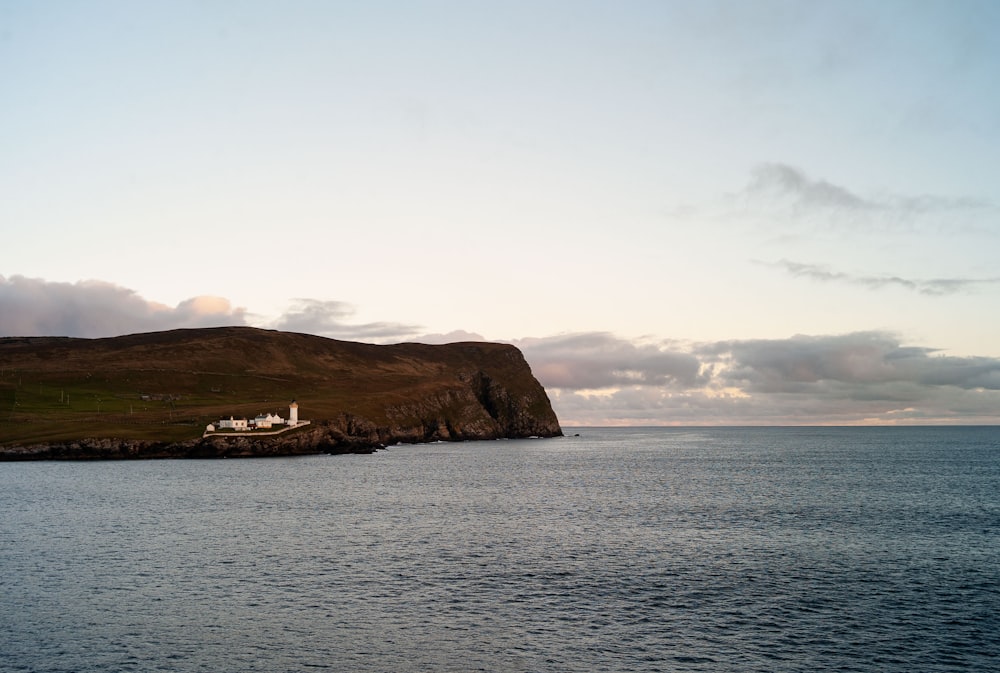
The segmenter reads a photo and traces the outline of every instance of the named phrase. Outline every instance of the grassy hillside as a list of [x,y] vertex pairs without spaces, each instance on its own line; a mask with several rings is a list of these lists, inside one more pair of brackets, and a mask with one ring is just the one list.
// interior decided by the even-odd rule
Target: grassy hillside
[[434,346],[411,344],[380,346],[243,327],[167,331],[103,339],[41,337],[0,339],[0,444],[72,440],[81,437],[113,437],[175,441],[199,437],[207,423],[232,415],[238,417],[273,411],[287,418],[289,401],[298,400],[300,419],[323,420],[350,413],[377,424],[420,422],[422,406],[430,397],[447,406],[450,392],[466,391],[478,375],[501,381],[509,394],[531,399],[532,413],[553,416],[544,393],[515,347],[481,342]]

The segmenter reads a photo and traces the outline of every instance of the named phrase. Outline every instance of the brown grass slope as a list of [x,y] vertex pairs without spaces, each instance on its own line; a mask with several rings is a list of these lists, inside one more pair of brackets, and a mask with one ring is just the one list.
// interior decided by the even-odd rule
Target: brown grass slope
[[275,412],[287,418],[289,401],[296,399],[300,406],[299,416],[329,428],[345,441],[382,442],[559,435],[561,431],[546,394],[517,349],[509,345],[479,342],[433,345],[416,344],[374,345],[246,327],[177,330],[100,339],[33,337],[0,339],[0,445],[65,442],[95,437],[162,442],[190,442],[200,438],[206,424],[223,417]]

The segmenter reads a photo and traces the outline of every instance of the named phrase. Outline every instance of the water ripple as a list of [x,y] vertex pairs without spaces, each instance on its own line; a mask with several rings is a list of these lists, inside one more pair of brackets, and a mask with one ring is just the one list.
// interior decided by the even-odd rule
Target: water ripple
[[0,649],[2,671],[295,671],[321,669],[364,671],[988,671],[1000,669],[1000,445],[996,429],[753,429],[661,431],[592,430],[575,439],[400,447],[371,455],[236,461],[6,464],[0,474]]

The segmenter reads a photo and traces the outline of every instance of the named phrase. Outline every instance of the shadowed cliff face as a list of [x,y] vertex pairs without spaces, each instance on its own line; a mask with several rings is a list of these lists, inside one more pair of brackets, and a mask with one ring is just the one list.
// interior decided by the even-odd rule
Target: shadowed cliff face
[[[474,342],[443,345],[404,344],[381,346],[241,327],[160,332],[104,339],[12,338],[0,340],[0,459],[191,457],[277,455],[370,450],[381,445],[406,442],[557,436],[562,433],[547,396],[518,349],[510,345]],[[274,411],[286,417],[291,399],[298,399],[300,419],[312,421],[311,425],[274,437],[200,437],[207,422]]]

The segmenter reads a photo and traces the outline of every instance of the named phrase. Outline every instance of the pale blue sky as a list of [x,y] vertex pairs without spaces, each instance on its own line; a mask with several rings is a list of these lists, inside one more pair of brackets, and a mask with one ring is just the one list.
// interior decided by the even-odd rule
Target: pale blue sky
[[[578,347],[575,335],[602,335],[589,362],[607,362],[608,386],[554,388],[565,416],[609,422],[674,422],[683,395],[711,404],[725,390],[746,394],[752,384],[723,385],[725,363],[708,363],[717,343],[779,343],[798,353],[797,335],[839,348],[861,347],[852,334],[980,364],[989,372],[1000,356],[1000,141],[1000,2],[764,2],[61,2],[0,0],[0,300],[0,334],[68,331],[83,334],[233,321],[379,342],[464,331],[491,340],[514,340],[543,358],[539,343]],[[653,348],[660,354],[698,353],[706,379],[665,382],[643,369]],[[999,401],[990,382],[973,404],[958,408],[937,388],[927,418],[978,418]],[[880,406],[843,412],[884,420],[902,412],[880,397]],[[729,412],[729,419],[751,421],[763,412]],[[560,367],[584,366],[562,351]],[[550,360],[532,364],[554,376]]]

